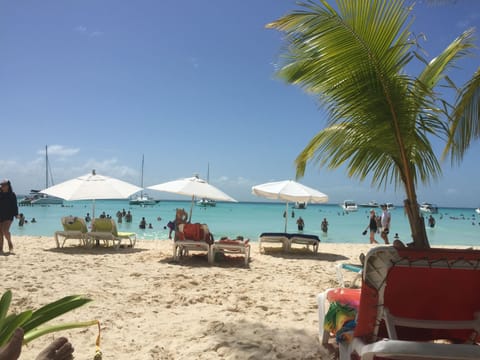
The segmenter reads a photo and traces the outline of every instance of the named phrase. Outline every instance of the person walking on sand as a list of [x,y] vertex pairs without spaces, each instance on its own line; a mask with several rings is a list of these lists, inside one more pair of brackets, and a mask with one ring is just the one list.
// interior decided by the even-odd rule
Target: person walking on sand
[[3,246],[4,238],[7,240],[10,254],[13,250],[13,244],[11,240],[10,226],[14,218],[18,218],[18,207],[16,195],[13,191],[11,185],[10,181],[7,179],[5,179],[0,182],[0,253],[3,253]]
[[375,238],[375,234],[376,234],[378,230],[377,223],[377,219],[376,214],[374,209],[371,209],[370,211],[369,226],[368,226],[370,233],[370,244],[378,244],[378,243]]
[[386,204],[382,204],[381,209],[382,207],[381,223],[382,227],[381,236],[385,243],[385,244],[389,244],[388,236],[390,228],[391,222],[391,216],[390,212],[389,212]]

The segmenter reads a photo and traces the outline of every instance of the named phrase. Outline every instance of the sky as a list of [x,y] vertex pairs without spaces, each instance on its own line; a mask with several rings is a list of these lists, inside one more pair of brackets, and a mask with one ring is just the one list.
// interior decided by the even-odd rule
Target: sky
[[[294,0],[137,0],[74,0],[12,1],[0,0],[0,116],[2,127],[0,145],[0,177],[10,179],[16,194],[26,194],[31,189],[45,189],[45,145],[48,149],[51,178],[55,184],[92,171],[141,185],[142,155],[145,159],[143,182],[144,187],[197,174],[205,179],[209,168],[209,182],[240,201],[264,201],[251,194],[251,187],[262,183],[296,178],[294,160],[315,134],[325,127],[327,118],[314,97],[279,79],[275,74],[284,45],[281,32],[265,28],[266,24],[299,7]],[[475,27],[480,31],[480,1],[476,0],[441,1],[435,6],[420,0],[415,4],[413,32],[427,35],[422,45],[429,61],[467,28]],[[480,144],[474,143],[460,166],[451,166],[450,162],[442,162],[443,176],[439,181],[417,189],[419,202],[427,201],[443,206],[479,207],[480,201],[478,156]],[[372,188],[369,180],[349,179],[345,168],[330,170],[310,164],[300,182],[328,194],[330,203],[340,203],[347,199],[363,202],[371,200],[401,204],[405,196],[403,189],[390,184],[385,188]],[[479,50],[475,50],[475,56],[458,63],[459,69],[449,75],[460,85],[471,77],[480,64]],[[179,199],[166,193],[151,192],[157,199]],[[436,150],[441,151],[441,143],[433,140]]]

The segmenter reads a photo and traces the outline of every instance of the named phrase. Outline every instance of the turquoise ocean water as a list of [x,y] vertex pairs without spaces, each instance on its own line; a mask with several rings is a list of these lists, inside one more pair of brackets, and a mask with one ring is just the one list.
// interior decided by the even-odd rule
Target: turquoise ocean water
[[[235,237],[241,235],[255,241],[261,232],[283,232],[285,221],[283,214],[286,203],[226,203],[218,202],[216,207],[203,208],[194,205],[192,222],[207,223],[216,240],[223,236]],[[305,221],[304,233],[319,235],[323,242],[332,243],[368,243],[368,235],[362,237],[362,232],[368,224],[368,208],[359,208],[358,212],[344,213],[340,205],[330,204],[317,205],[309,204],[305,210],[295,209],[290,203],[288,215],[288,232],[297,232],[296,220],[300,215]],[[163,240],[168,238],[168,230],[163,227],[175,217],[175,208],[184,208],[188,213],[192,202],[184,201],[163,201],[153,206],[130,206],[127,200],[95,201],[95,214],[98,215],[104,211],[115,219],[116,212],[123,209],[132,211],[134,221],[129,224],[124,223],[119,224],[119,231],[135,231],[139,239]],[[459,245],[478,246],[480,242],[480,217],[473,209],[459,208],[439,208],[439,213],[434,215],[437,225],[432,229],[427,227],[427,234],[431,245]],[[61,230],[60,217],[69,215],[83,217],[88,213],[92,214],[92,201],[79,201],[77,202],[65,202],[63,206],[59,205],[41,206],[21,206],[18,211],[23,213],[29,222],[20,228],[16,219],[12,225],[11,230],[13,235],[22,236],[33,235],[52,236],[56,230]],[[410,232],[407,218],[402,207],[397,206],[392,212],[391,240],[396,232],[404,242],[410,242]],[[142,216],[152,225],[153,229],[140,230],[138,225]],[[329,225],[328,235],[323,234],[319,226],[323,218],[327,218]],[[293,209],[296,217],[290,217]],[[32,218],[36,219],[37,223],[31,223]],[[381,241],[379,235],[376,240]]]

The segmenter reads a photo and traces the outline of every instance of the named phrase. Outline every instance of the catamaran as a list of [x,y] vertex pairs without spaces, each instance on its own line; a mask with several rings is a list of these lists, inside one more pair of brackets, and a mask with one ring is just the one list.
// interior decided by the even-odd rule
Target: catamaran
[[[199,206],[206,207],[215,207],[216,205],[216,201],[212,199],[203,198],[199,200],[195,203]],[[209,183],[209,165],[208,163],[207,170],[207,183]]]
[[[143,206],[150,205],[154,205],[160,201],[158,201],[146,194],[142,191],[139,195],[130,199],[129,202],[130,205],[138,205]],[[142,155],[141,179],[141,187],[143,188],[144,167],[144,155]]]
[[[55,197],[40,193],[41,190],[32,189],[29,194],[24,198],[20,200],[19,205],[59,205],[63,204],[63,199]],[[51,178],[51,171],[48,156],[48,146],[45,146],[45,167],[46,171],[45,188],[49,188],[49,174]],[[53,176],[50,183],[54,186],[53,180]]]

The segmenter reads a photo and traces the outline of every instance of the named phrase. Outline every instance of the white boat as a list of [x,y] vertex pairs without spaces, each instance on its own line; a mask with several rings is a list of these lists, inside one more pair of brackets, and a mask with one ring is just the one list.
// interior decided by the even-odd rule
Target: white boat
[[[130,197],[129,204],[132,205],[137,205],[141,206],[154,205],[160,201],[156,200],[152,197],[142,192],[140,192],[140,194],[131,198]],[[143,189],[143,183],[144,163],[144,157],[142,154],[142,158],[141,179],[141,186]]]
[[478,208],[475,209],[475,210],[477,214],[480,214],[480,207]]
[[[196,205],[203,207],[215,207],[217,203],[216,202],[215,200],[206,198],[202,198],[196,202]],[[209,183],[209,163],[207,166],[207,183]]]
[[137,196],[130,199],[129,202],[130,205],[138,205],[142,206],[149,205],[154,205],[160,201],[158,201],[151,197],[146,194],[141,193],[141,194]]
[[360,204],[357,206],[371,208],[375,208],[379,207],[379,206],[378,202],[377,202],[373,200],[366,203]]
[[395,207],[393,203],[386,203],[387,208],[388,210],[392,210],[396,208]]
[[63,203],[63,199],[43,194],[41,194],[39,190],[32,189],[29,194],[19,201],[19,205],[62,205]]
[[434,214],[437,213],[438,213],[438,207],[434,204],[433,204],[425,202],[421,204],[419,208],[421,212]]
[[345,211],[350,212],[357,211],[358,209],[356,202],[355,202],[351,200],[345,200],[342,205],[341,205],[344,210]]
[[306,209],[307,207],[307,203],[305,202],[295,202],[294,207],[296,209]]
[[[19,205],[63,205],[63,199],[55,197],[40,193],[41,190],[36,190],[32,189],[29,195],[19,201]],[[48,156],[48,146],[45,146],[45,164],[46,174],[45,185],[45,189],[49,187],[49,175],[51,175]],[[51,182],[53,184],[53,178]]]
[[199,206],[206,207],[214,207],[216,206],[216,202],[215,200],[203,198],[204,199],[198,200],[196,204]]

